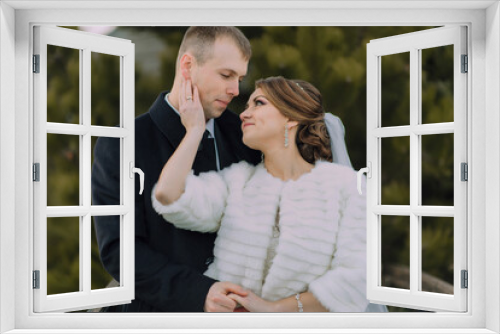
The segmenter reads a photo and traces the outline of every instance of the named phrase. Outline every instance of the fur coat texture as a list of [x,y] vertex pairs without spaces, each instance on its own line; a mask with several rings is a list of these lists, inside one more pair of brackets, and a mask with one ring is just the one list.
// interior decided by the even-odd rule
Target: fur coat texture
[[[302,292],[310,291],[330,312],[364,312],[369,304],[366,294],[366,198],[357,192],[355,171],[350,168],[333,163],[319,161],[310,172],[296,180],[284,181],[269,174],[262,163],[255,167],[243,161],[218,172],[210,172],[187,176],[185,193],[174,203],[165,206],[158,202],[152,192],[153,206],[159,214],[179,228],[204,232],[218,232],[214,250],[214,259],[205,274],[219,281],[228,281],[241,285],[267,300],[278,300]],[[279,212],[280,235],[276,253],[267,276],[263,277],[268,248],[271,241],[276,216]]]

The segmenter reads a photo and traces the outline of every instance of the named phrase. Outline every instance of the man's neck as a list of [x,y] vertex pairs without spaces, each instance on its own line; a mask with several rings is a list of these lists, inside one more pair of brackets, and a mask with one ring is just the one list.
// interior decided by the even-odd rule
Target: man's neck
[[[210,120],[206,120],[206,128],[209,132],[213,138],[215,138],[214,127],[214,119],[208,119]],[[165,101],[179,116],[179,110],[174,106],[172,102],[171,93],[167,93],[165,97]]]
[[171,91],[167,94],[166,99],[168,100],[168,104],[176,111],[178,112],[179,110],[179,104],[178,95],[176,91],[174,86]]

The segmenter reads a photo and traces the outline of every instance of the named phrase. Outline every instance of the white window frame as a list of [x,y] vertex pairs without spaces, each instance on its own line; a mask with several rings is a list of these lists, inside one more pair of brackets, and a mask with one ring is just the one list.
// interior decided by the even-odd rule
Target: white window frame
[[[88,332],[102,333],[117,329],[127,329],[128,333],[145,332],[137,327],[152,328],[165,333],[182,332],[174,328],[188,328],[184,333],[223,332],[237,332],[236,328],[252,328],[254,332],[332,332],[355,332],[353,326],[363,333],[416,333],[448,333],[460,329],[467,333],[494,333],[500,331],[500,262],[498,258],[500,239],[500,209],[499,136],[500,82],[500,10],[497,1],[293,1],[182,2],[114,1],[5,1],[0,4],[0,108],[0,273],[0,332],[25,333],[43,332],[43,328],[68,333],[77,328],[88,328]],[[222,315],[200,314],[34,314],[32,304],[30,248],[32,244],[32,184],[30,180],[32,148],[32,106],[28,97],[32,95],[30,74],[32,30],[34,24],[80,25],[218,25],[394,25],[423,26],[463,24],[468,26],[470,46],[469,105],[468,125],[470,158],[468,195],[470,199],[468,213],[470,241],[467,245],[469,276],[468,298],[470,307],[468,313],[404,314],[261,314],[240,314]]]

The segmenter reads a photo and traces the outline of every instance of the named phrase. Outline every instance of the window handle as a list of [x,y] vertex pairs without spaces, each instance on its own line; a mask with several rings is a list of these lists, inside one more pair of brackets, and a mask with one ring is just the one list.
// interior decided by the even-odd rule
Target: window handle
[[366,173],[368,178],[371,178],[371,162],[368,162],[368,166],[360,169],[357,173],[357,188],[360,195],[362,195],[361,182],[361,178],[363,173]]
[[130,171],[130,178],[133,179],[134,177],[134,173],[135,173],[139,174],[140,180],[140,189],[139,194],[142,195],[144,187],[144,172],[139,168],[134,167],[133,161],[129,163]]

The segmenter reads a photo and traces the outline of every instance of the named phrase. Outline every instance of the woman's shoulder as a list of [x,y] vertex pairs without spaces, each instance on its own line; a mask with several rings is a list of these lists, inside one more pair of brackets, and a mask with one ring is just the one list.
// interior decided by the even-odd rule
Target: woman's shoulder
[[336,163],[325,161],[317,161],[316,164],[315,169],[317,172],[316,174],[320,177],[332,177],[337,179],[340,177],[344,179],[355,178],[357,173],[352,167],[343,165]]
[[241,162],[231,164],[231,165],[221,170],[221,174],[226,181],[230,184],[234,183],[234,182],[238,183],[242,182],[245,183],[254,173],[257,167],[245,161],[239,161]]
[[330,162],[324,161],[317,161],[315,169],[315,179],[323,185],[328,187],[332,186],[340,190],[346,190],[351,188],[355,190],[357,185],[357,173],[352,167]]

